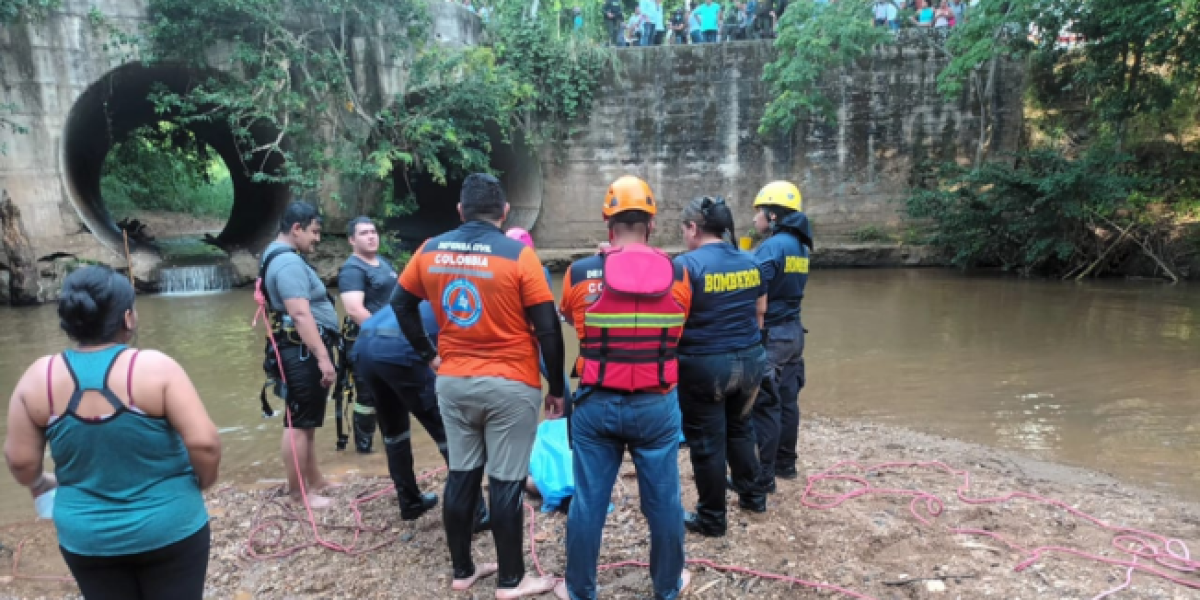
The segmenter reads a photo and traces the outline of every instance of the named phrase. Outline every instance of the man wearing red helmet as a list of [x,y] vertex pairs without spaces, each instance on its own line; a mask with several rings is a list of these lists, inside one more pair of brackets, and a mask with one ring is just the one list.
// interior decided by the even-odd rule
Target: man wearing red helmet
[[561,313],[577,329],[581,355],[574,369],[580,380],[570,424],[575,490],[568,517],[566,578],[555,590],[558,597],[580,600],[597,598],[596,571],[608,503],[626,448],[630,452],[637,471],[642,510],[650,527],[650,566],[655,598],[675,599],[691,579],[684,567],[684,534],[678,463],[678,447],[681,416],[675,389],[679,377],[675,351],[691,301],[691,289],[684,269],[673,264],[665,253],[646,244],[653,230],[657,205],[650,187],[637,177],[625,176],[612,183],[601,209],[609,229],[610,245],[599,254],[571,264],[565,277]]

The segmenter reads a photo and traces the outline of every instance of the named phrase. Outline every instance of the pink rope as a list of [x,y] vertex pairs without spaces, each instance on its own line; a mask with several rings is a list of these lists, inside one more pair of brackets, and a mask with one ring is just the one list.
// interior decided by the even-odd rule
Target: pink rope
[[[929,469],[960,477],[962,481],[955,494],[959,500],[970,505],[998,504],[1021,499],[1058,508],[1116,534],[1110,543],[1117,551],[1130,556],[1131,560],[1104,557],[1077,549],[1058,546],[1044,546],[1028,549],[996,533],[977,529],[946,527],[953,534],[989,537],[1026,556],[1013,569],[1019,573],[1050,553],[1067,554],[1095,562],[1140,571],[1192,589],[1200,589],[1200,581],[1179,577],[1176,573],[1193,573],[1200,569],[1200,562],[1192,560],[1185,542],[1152,532],[1127,527],[1115,526],[1072,507],[1061,501],[1026,492],[1010,492],[1001,496],[978,498],[969,497],[970,485],[970,472],[951,468],[941,461],[911,462],[891,462],[865,467],[854,461],[843,461],[826,470],[811,476],[801,501],[804,506],[816,509],[834,508],[854,498],[869,495],[912,496],[909,508],[913,517],[926,526],[933,526],[932,519],[940,515],[945,507],[943,501],[931,493],[919,490],[906,490],[875,487],[864,478],[866,473],[895,469],[920,468]],[[818,492],[815,487],[829,481],[856,483],[856,488],[848,492],[833,494]],[[863,475],[837,472],[845,468],[852,468]],[[928,518],[917,511],[922,504]],[[1140,557],[1158,566],[1139,562]]]

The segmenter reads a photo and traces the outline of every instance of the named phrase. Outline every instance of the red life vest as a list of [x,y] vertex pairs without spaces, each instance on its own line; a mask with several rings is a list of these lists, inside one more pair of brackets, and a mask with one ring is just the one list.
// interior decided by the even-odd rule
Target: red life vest
[[584,337],[580,343],[580,355],[584,362],[580,375],[580,384],[627,392],[662,390],[678,382],[677,346],[686,316],[685,309],[671,296],[675,268],[668,256],[660,250],[641,244],[634,244],[607,251],[604,255],[603,289],[599,299],[584,312]]

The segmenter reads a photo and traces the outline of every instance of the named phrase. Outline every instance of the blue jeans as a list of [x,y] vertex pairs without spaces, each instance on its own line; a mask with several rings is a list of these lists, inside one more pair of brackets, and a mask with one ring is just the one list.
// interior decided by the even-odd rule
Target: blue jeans
[[579,400],[573,411],[571,424],[575,494],[570,506],[566,538],[567,554],[566,582],[570,598],[574,600],[591,600],[597,598],[596,573],[607,509],[625,450],[629,450],[636,468],[642,510],[650,529],[650,570],[656,599],[670,600],[678,596],[684,564],[684,533],[678,455],[681,415],[676,392],[623,394],[600,389],[581,388],[575,395]]
[[717,40],[717,30],[706,30],[702,32],[702,34],[704,43],[715,43]]
[[655,30],[655,24],[651,23],[644,23],[642,27],[642,35],[640,41],[640,46],[650,46],[654,44]]

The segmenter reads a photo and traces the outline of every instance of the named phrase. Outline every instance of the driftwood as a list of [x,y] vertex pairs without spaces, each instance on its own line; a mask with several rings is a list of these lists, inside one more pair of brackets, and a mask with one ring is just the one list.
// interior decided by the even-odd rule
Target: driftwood
[[10,198],[6,190],[0,190],[0,231],[3,241],[3,250],[7,257],[7,261],[10,271],[10,301],[13,306],[21,306],[38,304],[39,276],[35,254],[18,207]]

